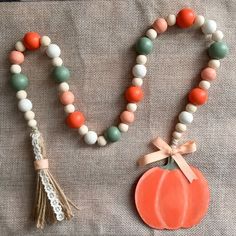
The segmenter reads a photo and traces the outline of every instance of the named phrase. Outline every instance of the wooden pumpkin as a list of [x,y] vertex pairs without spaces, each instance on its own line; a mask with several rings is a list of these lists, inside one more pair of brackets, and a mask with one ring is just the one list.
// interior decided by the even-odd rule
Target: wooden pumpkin
[[191,167],[191,168],[197,176],[199,178],[190,183],[183,174],[180,169],[177,168],[172,170],[164,169],[155,166],[143,174],[138,183],[135,192],[135,203],[139,214],[146,224],[153,228],[160,229],[168,229],[189,228],[199,223],[207,211],[209,202],[209,190],[207,181],[202,174],[197,168]]

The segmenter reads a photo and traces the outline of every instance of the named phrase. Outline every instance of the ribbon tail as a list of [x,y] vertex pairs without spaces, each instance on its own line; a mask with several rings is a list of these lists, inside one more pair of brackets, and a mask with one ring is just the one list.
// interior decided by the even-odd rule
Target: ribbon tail
[[196,175],[188,164],[185,160],[181,154],[177,153],[177,154],[172,155],[172,157],[175,161],[179,167],[180,169],[186,177],[190,183],[194,182],[192,181],[198,178],[197,177]]
[[162,160],[168,157],[170,155],[168,154],[163,151],[156,151],[158,152],[154,152],[146,155],[142,157],[138,160],[138,165],[140,166],[144,166],[148,164]]

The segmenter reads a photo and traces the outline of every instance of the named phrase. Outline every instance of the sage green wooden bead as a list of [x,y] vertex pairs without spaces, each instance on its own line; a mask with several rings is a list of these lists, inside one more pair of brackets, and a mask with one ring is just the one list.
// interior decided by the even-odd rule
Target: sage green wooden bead
[[15,91],[25,90],[27,87],[29,83],[28,80],[27,76],[23,74],[19,73],[20,74],[12,74],[10,82],[12,87]]
[[136,52],[142,55],[146,55],[150,53],[151,52],[153,48],[153,44],[151,40],[149,38],[145,37],[142,37],[137,41],[136,46]]
[[58,83],[64,82],[68,80],[70,76],[70,72],[69,69],[64,66],[57,66],[59,67],[55,67],[53,70],[52,75],[55,81]]
[[121,138],[121,134],[120,130],[116,127],[114,126],[112,126],[108,128],[105,133],[105,137],[108,141],[112,142],[116,142]]
[[208,49],[208,53],[210,57],[210,58],[215,59],[221,59],[223,58],[228,54],[229,50],[227,44],[223,42],[216,42],[212,44],[211,44],[209,48]]

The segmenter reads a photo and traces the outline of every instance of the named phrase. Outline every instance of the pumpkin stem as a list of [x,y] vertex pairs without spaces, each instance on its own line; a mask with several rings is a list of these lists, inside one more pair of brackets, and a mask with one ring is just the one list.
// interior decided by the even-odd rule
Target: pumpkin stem
[[179,168],[172,157],[168,157],[168,159],[167,164],[162,167],[164,169],[172,170],[178,168]]

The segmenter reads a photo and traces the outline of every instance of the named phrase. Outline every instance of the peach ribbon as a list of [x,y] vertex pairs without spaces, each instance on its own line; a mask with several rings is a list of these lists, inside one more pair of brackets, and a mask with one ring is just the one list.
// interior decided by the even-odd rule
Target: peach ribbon
[[161,150],[145,155],[146,156],[140,158],[138,162],[140,166],[142,166],[158,161],[162,160],[168,157],[172,157],[175,161],[179,167],[190,183],[195,179],[197,179],[197,177],[190,167],[187,163],[182,155],[185,154],[192,153],[196,151],[196,145],[194,141],[189,141],[181,145],[176,148],[173,148],[170,146],[163,140],[159,137],[152,141],[154,145],[160,149]]

